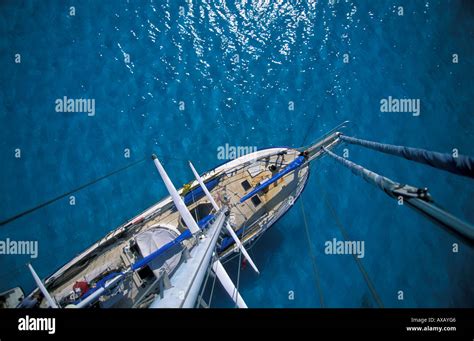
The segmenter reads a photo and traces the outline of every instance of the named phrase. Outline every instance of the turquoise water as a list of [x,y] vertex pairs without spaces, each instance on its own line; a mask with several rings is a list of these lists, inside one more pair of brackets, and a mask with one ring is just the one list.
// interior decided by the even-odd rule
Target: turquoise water
[[[0,120],[1,128],[0,215],[3,219],[155,152],[160,155],[176,186],[193,178],[185,160],[190,159],[201,172],[222,162],[217,159],[217,148],[227,143],[234,146],[300,146],[310,142],[344,120],[352,121],[350,135],[390,143],[410,145],[445,152],[456,148],[463,154],[474,155],[473,68],[474,5],[469,1],[225,1],[95,1],[65,2],[47,1],[7,1],[0,4]],[[257,277],[248,266],[240,274],[239,289],[250,307],[319,307],[318,277],[325,307],[348,307],[377,306],[352,256],[325,255],[324,241],[342,238],[336,219],[347,231],[351,239],[365,241],[365,257],[361,260],[385,307],[474,307],[474,250],[409,209],[402,206],[327,158],[313,165],[311,177],[300,201],[250,251],[262,274]],[[39,240],[39,258],[31,261],[40,276],[46,276],[116,226],[162,198],[166,192],[150,160],[77,193],[74,207],[67,198],[0,228],[0,239]],[[428,187],[438,203],[468,221],[474,222],[473,181],[406,161],[349,146],[350,159],[402,183]],[[0,260],[0,291],[19,284],[29,291],[34,285],[25,265],[29,256],[1,255]],[[380,112],[380,99],[389,97],[421,99],[421,115]],[[84,113],[56,113],[55,100],[62,97],[95,99],[95,117]],[[218,287],[213,306],[232,306],[224,293]],[[305,232],[301,202],[308,218],[309,242]],[[236,276],[236,262],[228,265],[229,272]],[[452,253],[452,243],[459,242],[459,253]],[[452,63],[452,54],[459,55],[459,63]],[[403,290],[404,300],[397,300],[398,291]],[[319,273],[314,271],[310,247]],[[15,54],[21,54],[21,63],[15,63]],[[15,149],[21,149],[21,158],[15,158]],[[124,149],[130,149],[130,158],[124,158]],[[327,202],[333,206],[337,216],[331,214]],[[70,15],[70,6],[75,6],[75,16]],[[403,7],[403,16],[398,15],[400,3]],[[342,62],[346,52],[350,63]]]

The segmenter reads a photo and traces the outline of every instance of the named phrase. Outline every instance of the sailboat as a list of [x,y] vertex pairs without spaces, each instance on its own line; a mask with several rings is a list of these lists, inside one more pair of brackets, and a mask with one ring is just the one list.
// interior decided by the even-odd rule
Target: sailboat
[[176,189],[157,156],[152,157],[155,166],[168,192],[168,196],[112,231],[67,263],[43,281],[38,275],[32,265],[27,265],[38,287],[24,298],[19,307],[56,308],[181,308],[208,307],[203,296],[206,279],[210,274],[217,278],[237,307],[246,309],[247,305],[222,264],[240,252],[255,273],[260,272],[247,251],[272,225],[290,209],[305,187],[310,173],[310,163],[323,156],[325,150],[331,150],[340,143],[340,129],[346,126],[341,124],[307,147],[300,148],[278,147],[263,149],[229,161],[200,175],[190,161],[190,167],[195,179],[183,188]]

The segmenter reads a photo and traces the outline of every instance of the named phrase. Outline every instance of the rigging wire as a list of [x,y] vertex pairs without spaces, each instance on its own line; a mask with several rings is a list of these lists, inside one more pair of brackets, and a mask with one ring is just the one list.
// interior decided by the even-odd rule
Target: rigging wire
[[[205,288],[206,290],[208,280],[212,270],[212,268],[213,267],[209,266],[207,272],[206,271],[206,276],[199,295],[198,294],[198,299],[196,305],[196,307],[200,307],[198,306],[202,305],[203,297],[205,293]],[[211,264],[213,264],[214,260],[215,257],[213,256],[211,260]],[[212,292],[211,293],[212,295]],[[208,305],[209,307],[209,304]]]
[[22,217],[51,204],[67,196],[79,191],[100,181],[120,172],[125,170],[142,162],[146,160],[146,158],[143,158],[128,165],[91,181],[74,189],[60,195],[47,201],[33,207],[17,214],[0,222],[0,227],[7,224]]
[[243,252],[239,251],[239,259],[237,277],[237,282],[234,294],[236,298],[235,306],[233,307],[238,308],[238,303],[237,305],[238,299],[239,289],[240,281],[240,277],[242,257],[242,253]]
[[[368,288],[377,304],[380,308],[384,307],[383,303],[371,279],[361,261],[355,254],[352,254],[353,257],[368,287]],[[319,186],[319,181],[316,180],[317,186],[320,190],[320,192],[324,198],[325,203],[329,210],[345,241],[350,240],[349,236],[346,230],[342,224],[334,208],[330,202],[328,198],[327,192],[323,190],[321,186]]]
[[209,299],[209,301],[208,306],[211,307],[213,297],[214,293],[214,291],[217,275],[214,274],[213,279],[213,281],[210,294]]
[[[80,191],[103,180],[108,178],[116,174],[124,171],[143,162],[149,158],[145,157],[140,159],[125,166],[115,170],[105,175],[95,179],[74,189],[60,195],[37,205],[31,208],[21,212],[4,220],[0,221],[0,226],[6,225],[22,217],[34,212],[51,204],[72,194]],[[186,161],[187,160],[170,157],[165,157],[165,159],[171,159],[175,160]]]
[[[236,298],[236,300],[234,308],[238,308],[237,304],[238,300],[239,291],[240,281],[240,275],[242,264],[242,252],[240,248],[238,248],[239,250],[239,260],[238,264],[237,281],[234,294]],[[242,234],[243,237],[245,233],[246,224],[244,224]]]
[[[371,279],[363,265],[361,261],[354,254],[353,257],[355,261],[361,274],[378,306],[382,308],[384,307],[383,303]],[[329,210],[345,241],[349,240],[348,234],[347,232],[341,223],[334,208],[329,201],[327,193],[323,189],[320,185],[318,180],[316,177],[316,186],[323,195],[325,203]],[[307,240],[310,246],[310,253],[312,252],[311,243],[307,226],[306,217],[303,211],[303,216],[305,224],[306,234]],[[306,145],[306,140],[309,134],[313,127],[313,125],[310,125],[307,130],[305,135],[303,139],[303,144],[301,145]],[[312,254],[313,265],[313,269],[315,269],[315,258]],[[303,203],[301,202],[303,210]],[[317,278],[317,283],[319,280]]]
[[306,216],[303,203],[302,198],[300,198],[301,207],[306,235],[306,239],[308,243],[309,252],[311,257],[313,271],[315,276],[316,282],[320,303],[320,307],[324,309],[324,298],[322,290],[320,277],[319,272],[316,261],[316,259],[310,237]]
[[[303,201],[302,197],[303,193],[300,193],[300,197],[299,197],[301,205],[301,211],[302,211],[305,230],[305,236],[307,241],[312,263],[312,267],[315,277],[316,285],[320,302],[320,307],[323,308],[324,306],[324,297],[321,285],[321,281],[318,267],[317,266],[316,257],[313,250],[313,245],[311,241],[307,220],[304,208]],[[302,145],[304,146],[306,145],[306,141],[308,137],[310,132],[313,128],[315,119],[309,126],[304,136]],[[309,182],[309,179],[305,180]]]

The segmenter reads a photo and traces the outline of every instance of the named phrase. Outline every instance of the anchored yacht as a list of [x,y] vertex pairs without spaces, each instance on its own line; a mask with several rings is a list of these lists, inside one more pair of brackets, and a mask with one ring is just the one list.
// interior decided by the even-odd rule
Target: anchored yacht
[[[322,155],[324,148],[331,149],[339,143],[339,132],[332,131],[308,147],[296,149],[284,147],[262,149],[230,161],[200,175],[190,162],[195,179],[180,189],[175,188],[157,157],[153,156],[154,163],[170,195],[109,233],[51,275],[42,281],[30,264],[29,268],[38,287],[23,300],[20,306],[46,308],[75,308],[98,307],[102,308],[187,307],[207,306],[203,296],[206,279],[210,274],[215,275],[238,307],[247,307],[221,263],[240,252],[255,272],[260,272],[246,250],[289,209],[302,192],[308,180],[310,163]],[[10,291],[11,295],[22,296],[16,291]]]
[[[344,122],[309,146],[300,148],[279,147],[263,149],[230,161],[200,175],[190,162],[190,166],[195,179],[180,189],[176,189],[156,156],[151,157],[170,195],[111,232],[42,281],[30,263],[29,268],[38,287],[20,302],[20,307],[59,308],[84,308],[91,307],[110,308],[178,308],[209,307],[209,301],[205,296],[206,283],[210,275],[218,279],[237,307],[246,309],[247,305],[222,264],[234,255],[242,256],[258,275],[259,269],[246,250],[286,212],[290,209],[305,187],[310,173],[310,164],[327,155],[399,202],[403,203],[469,243],[474,242],[474,227],[436,205],[427,188],[421,188],[399,183],[369,170],[334,153],[334,148],[341,143],[353,144],[418,162],[463,176],[474,178],[474,158],[461,155],[455,156],[419,149],[378,143],[346,136],[341,133],[348,122]],[[24,296],[20,288],[3,293],[4,306],[15,306],[15,301]],[[381,307],[381,302],[374,290],[374,297]],[[6,220],[4,224],[24,214]]]

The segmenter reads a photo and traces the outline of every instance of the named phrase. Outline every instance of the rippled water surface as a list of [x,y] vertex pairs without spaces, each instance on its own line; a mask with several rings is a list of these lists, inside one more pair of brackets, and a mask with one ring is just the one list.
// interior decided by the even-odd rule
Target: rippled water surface
[[[310,142],[344,120],[353,122],[348,133],[363,138],[448,152],[455,148],[464,154],[474,155],[473,66],[474,5],[469,1],[267,1],[76,1],[74,16],[70,15],[70,4],[52,0],[39,1],[8,1],[0,4],[0,123],[1,127],[0,218],[5,218],[155,152],[160,155],[176,186],[193,178],[185,160],[191,159],[200,172],[218,165],[217,148],[227,143],[236,146],[300,146]],[[406,207],[397,206],[394,201],[327,158],[312,166],[311,178],[301,200],[250,251],[262,274],[256,277],[248,266],[239,274],[239,289],[250,307],[373,307],[378,306],[352,257],[325,255],[324,241],[341,238],[341,225],[353,240],[365,240],[365,256],[361,261],[385,307],[439,307],[474,306],[474,250],[461,242],[459,253],[452,253],[452,244],[460,241]],[[39,240],[39,258],[31,261],[41,276],[46,276],[116,226],[165,196],[165,190],[151,162],[145,162],[78,192],[75,207],[65,199],[0,228],[0,239]],[[402,183],[428,187],[439,204],[465,219],[474,223],[473,182],[407,161],[348,146],[350,159]],[[0,291],[19,284],[29,291],[34,285],[25,265],[29,258],[1,255],[0,260]],[[389,97],[421,99],[421,115],[380,112],[380,99]],[[95,98],[97,114],[55,112],[56,98]],[[212,306],[232,306],[224,292],[218,287]],[[237,262],[232,262],[227,269],[237,281]],[[23,152],[20,160],[13,156],[17,147]],[[308,235],[304,226],[302,204],[308,223]],[[21,64],[14,64],[15,54],[21,54]],[[125,148],[131,151],[130,159],[123,158]],[[404,291],[404,300],[397,300],[398,291]],[[459,63],[452,63],[453,54],[459,55]]]

